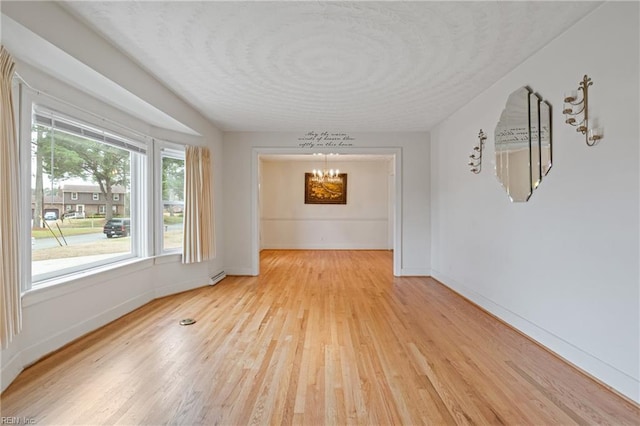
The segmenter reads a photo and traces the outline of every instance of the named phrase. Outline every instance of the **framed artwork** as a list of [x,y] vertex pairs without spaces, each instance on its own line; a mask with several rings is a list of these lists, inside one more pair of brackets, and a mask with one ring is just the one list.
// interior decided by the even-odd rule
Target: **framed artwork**
[[347,204],[347,173],[340,173],[337,178],[321,181],[315,180],[312,173],[305,173],[305,204]]

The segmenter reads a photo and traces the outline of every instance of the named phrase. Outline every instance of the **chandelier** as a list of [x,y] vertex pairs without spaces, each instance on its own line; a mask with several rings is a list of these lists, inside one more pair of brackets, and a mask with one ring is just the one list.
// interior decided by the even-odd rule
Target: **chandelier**
[[328,155],[339,155],[337,154],[327,154],[315,153],[312,155],[324,155],[324,169],[312,169],[312,175],[313,173],[312,179],[317,182],[332,182],[340,180],[339,175],[339,169],[328,168]]

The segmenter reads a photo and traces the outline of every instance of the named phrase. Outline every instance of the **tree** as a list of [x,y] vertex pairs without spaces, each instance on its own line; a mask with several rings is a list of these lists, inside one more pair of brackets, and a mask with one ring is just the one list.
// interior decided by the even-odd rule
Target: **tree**
[[[52,178],[60,179],[79,178],[97,183],[101,192],[105,196],[106,204],[105,216],[107,220],[112,218],[113,212],[113,190],[115,186],[128,187],[129,179],[130,153],[123,149],[87,138],[85,138],[40,126],[36,126],[37,163],[42,165],[43,170]],[[36,179],[36,201],[38,198],[38,187]]]
[[[177,201],[182,202],[184,201],[184,174],[185,168],[184,159],[180,159],[169,157],[164,157],[162,161],[162,199],[165,201],[169,201],[173,202]],[[168,209],[170,216],[174,216],[174,206],[172,203]]]
[[34,128],[36,141],[32,145],[33,154],[36,154],[36,170],[35,181],[34,204],[34,208],[32,224],[32,229],[44,228],[43,219],[43,211],[44,207],[43,202],[44,197],[43,186],[43,149],[41,149],[41,144],[45,145],[46,133],[42,127],[38,126],[35,130]]

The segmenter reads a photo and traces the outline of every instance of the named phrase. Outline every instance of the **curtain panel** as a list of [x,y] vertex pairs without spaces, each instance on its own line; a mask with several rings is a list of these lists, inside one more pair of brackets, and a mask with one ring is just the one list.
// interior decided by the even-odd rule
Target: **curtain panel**
[[19,207],[20,203],[19,186],[19,167],[18,144],[13,107],[12,92],[12,81],[15,65],[11,56],[4,46],[0,46],[0,199],[0,311],[1,345],[4,350],[21,330],[22,324],[20,276],[19,269],[19,232],[20,212]]
[[201,147],[188,146],[186,150],[185,167],[185,191],[184,226],[183,263],[195,263],[215,258],[212,182],[210,153],[207,148]]

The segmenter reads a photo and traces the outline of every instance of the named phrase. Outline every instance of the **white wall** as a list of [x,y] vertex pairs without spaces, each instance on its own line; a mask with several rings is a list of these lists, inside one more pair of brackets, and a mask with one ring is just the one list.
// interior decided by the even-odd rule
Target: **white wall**
[[350,133],[349,147],[305,147],[302,140],[306,132],[285,133],[239,132],[224,133],[223,153],[224,159],[224,197],[225,235],[224,248],[226,273],[240,275],[252,275],[258,273],[258,245],[253,243],[258,231],[259,220],[252,222],[253,213],[258,217],[257,194],[252,193],[252,187],[257,187],[258,171],[257,152],[277,154],[293,154],[319,152],[337,152],[347,154],[389,154],[386,149],[397,150],[401,165],[401,175],[396,178],[402,182],[402,194],[395,194],[401,201],[398,209],[403,229],[397,231],[396,239],[399,243],[401,255],[399,275],[430,275],[430,243],[429,188],[429,135],[425,133]]
[[[218,258],[201,264],[181,265],[179,255],[140,260],[131,264],[98,273],[81,275],[75,279],[59,285],[30,291],[23,296],[23,331],[0,354],[2,372],[0,381],[1,389],[5,389],[24,367],[77,338],[156,298],[209,284],[209,277],[221,271],[224,263],[220,241],[223,237],[222,215],[218,213],[215,218]],[[190,144],[207,146],[212,150],[214,174],[214,204],[221,205],[222,134],[197,112],[110,45],[72,18],[56,4],[20,2],[2,5],[2,12],[50,42],[119,84],[127,90],[199,133],[201,137],[192,136],[151,126],[129,116],[28,66],[21,60],[42,52],[28,51],[28,46],[14,45],[10,51],[17,61],[16,71],[36,89],[83,109],[151,136]],[[3,26],[3,38],[7,35]]]
[[[432,131],[432,271],[436,278],[526,333],[563,357],[636,401],[640,401],[639,206],[639,48],[639,3],[606,3],[533,56]],[[553,168],[527,203],[511,204],[494,175],[493,131],[509,94],[522,85],[528,85],[551,103],[553,110]],[[585,73],[593,79],[589,101],[592,116],[604,129],[605,137],[597,147],[587,148],[583,136],[564,123],[562,113],[563,93],[575,89]],[[476,176],[469,172],[466,159],[481,127],[489,134],[482,173]]]
[[347,205],[324,205],[304,204],[304,188],[305,174],[316,168],[323,166],[323,160],[318,162],[284,160],[286,161],[261,161],[260,205],[261,209],[261,247],[276,249],[390,249],[389,242],[389,175],[391,171],[389,160],[345,161],[334,161],[328,165],[332,168],[339,168],[341,173],[347,173]]

